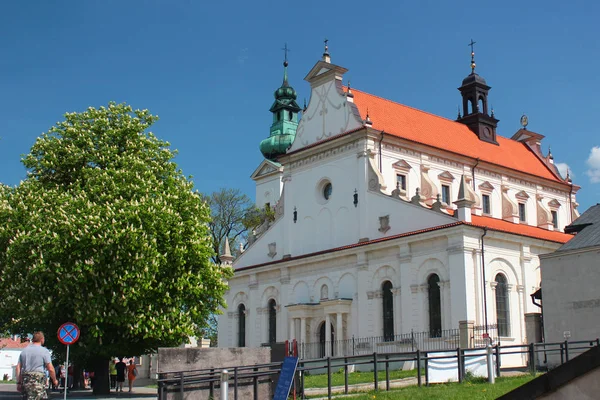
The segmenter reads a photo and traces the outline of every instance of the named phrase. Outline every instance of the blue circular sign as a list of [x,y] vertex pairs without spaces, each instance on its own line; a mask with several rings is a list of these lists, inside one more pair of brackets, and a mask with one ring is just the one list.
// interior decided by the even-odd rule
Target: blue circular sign
[[58,339],[61,343],[65,345],[69,345],[74,344],[78,340],[80,335],[80,331],[77,325],[70,322],[62,324],[58,331]]

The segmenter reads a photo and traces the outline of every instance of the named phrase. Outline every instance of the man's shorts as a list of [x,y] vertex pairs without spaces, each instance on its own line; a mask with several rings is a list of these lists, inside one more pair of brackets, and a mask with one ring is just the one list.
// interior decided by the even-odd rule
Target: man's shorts
[[25,400],[38,400],[47,399],[47,393],[45,387],[46,377],[44,373],[38,372],[24,372],[22,379],[22,388]]

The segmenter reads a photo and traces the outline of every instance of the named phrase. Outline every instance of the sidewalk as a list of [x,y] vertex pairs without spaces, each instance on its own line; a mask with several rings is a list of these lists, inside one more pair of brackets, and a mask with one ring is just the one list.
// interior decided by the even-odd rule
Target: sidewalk
[[[72,390],[67,393],[67,399],[74,400],[85,400],[96,399],[115,400],[138,399],[157,399],[157,388],[149,388],[142,386],[134,386],[133,392],[129,393],[126,387],[123,392],[117,393],[113,391],[108,395],[97,396],[93,394],[92,389],[82,390]],[[16,389],[16,384],[0,384],[0,399],[5,400],[21,400],[21,394]],[[51,392],[48,398],[54,400],[63,399],[64,394],[57,391],[58,392]]]

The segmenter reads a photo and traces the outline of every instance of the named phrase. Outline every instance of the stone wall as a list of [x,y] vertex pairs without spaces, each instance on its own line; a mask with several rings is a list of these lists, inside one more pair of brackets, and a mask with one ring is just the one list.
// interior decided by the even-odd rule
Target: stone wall
[[[159,378],[180,376],[180,372],[190,376],[195,371],[202,369],[210,369],[221,370],[226,368],[230,371],[229,392],[229,397],[234,399],[233,378],[233,366],[250,366],[260,364],[267,364],[271,362],[271,348],[158,348],[158,368]],[[208,400],[210,394],[207,384],[186,385],[182,397],[178,387],[169,387],[165,396],[160,400]],[[253,386],[251,381],[238,380],[238,399],[253,399]],[[258,399],[269,398],[271,394],[271,382],[263,377],[259,386]],[[220,390],[216,382],[214,388],[214,400],[220,399]]]

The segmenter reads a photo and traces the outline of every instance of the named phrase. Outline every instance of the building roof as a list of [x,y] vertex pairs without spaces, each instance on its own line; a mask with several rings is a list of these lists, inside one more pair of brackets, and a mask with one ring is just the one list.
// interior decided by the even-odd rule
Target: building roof
[[553,231],[529,225],[515,223],[491,217],[472,215],[472,221],[471,225],[479,227],[485,227],[491,230],[509,233],[559,243],[566,243],[573,238],[573,235],[557,231]]
[[26,347],[31,343],[28,341],[23,342],[10,338],[0,338],[0,349],[21,349]]
[[572,223],[564,229],[569,232],[577,232],[575,236],[568,242],[558,249],[557,251],[563,251],[579,249],[596,246],[600,245],[600,203],[591,207]]
[[535,154],[523,143],[497,135],[498,145],[482,141],[466,125],[385,99],[353,88],[354,103],[358,106],[362,120],[366,119],[367,110],[374,129],[381,130],[388,134],[412,141],[481,160],[486,162],[543,178],[556,182],[565,183]]
[[235,270],[239,271],[290,261],[349,249],[400,238],[462,225],[466,225],[481,228],[486,228],[490,230],[523,236],[548,241],[559,243],[565,243],[574,237],[572,235],[556,231],[551,231],[536,227],[523,224],[517,224],[502,220],[490,217],[477,216],[473,215],[471,223],[458,221],[448,224],[436,226],[381,238],[347,245],[292,257],[244,267]]

